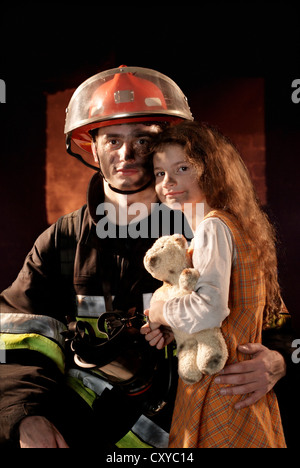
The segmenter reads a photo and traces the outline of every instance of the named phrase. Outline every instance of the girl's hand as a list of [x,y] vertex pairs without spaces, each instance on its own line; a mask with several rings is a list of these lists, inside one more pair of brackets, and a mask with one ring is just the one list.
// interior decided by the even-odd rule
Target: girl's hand
[[163,311],[165,302],[163,301],[158,301],[153,303],[152,302],[150,309],[146,311],[145,310],[145,315],[148,316],[149,320],[151,324],[151,328],[152,330],[157,328],[157,326],[162,326],[160,325],[167,326],[168,328],[169,325],[164,318],[164,316]]
[[[156,346],[159,350],[163,348],[173,341],[174,337],[170,327],[164,326],[158,322],[152,322],[150,319],[141,329],[141,334],[145,335],[145,339],[149,342],[150,346]],[[153,317],[154,314],[151,314],[152,306],[151,309],[144,312],[144,313],[148,318]],[[160,303],[154,303],[160,308],[164,303],[162,302]]]

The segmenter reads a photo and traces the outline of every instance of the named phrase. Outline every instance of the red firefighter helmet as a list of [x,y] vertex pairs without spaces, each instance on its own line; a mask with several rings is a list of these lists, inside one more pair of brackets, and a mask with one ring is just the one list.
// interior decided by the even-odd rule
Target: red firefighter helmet
[[73,140],[76,145],[91,154],[91,136],[90,131],[96,128],[124,123],[163,121],[177,122],[183,120],[193,120],[187,100],[181,90],[176,83],[166,76],[154,70],[136,67],[121,67],[99,73],[86,81],[76,90],[68,106],[65,128],[65,133],[69,139]]

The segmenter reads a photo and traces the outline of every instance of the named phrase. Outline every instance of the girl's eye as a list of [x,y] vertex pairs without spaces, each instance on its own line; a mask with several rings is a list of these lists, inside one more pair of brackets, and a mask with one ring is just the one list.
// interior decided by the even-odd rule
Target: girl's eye
[[155,177],[162,177],[166,174],[162,171],[155,173]]
[[178,171],[185,172],[189,169],[188,166],[182,166],[178,169],[180,170]]

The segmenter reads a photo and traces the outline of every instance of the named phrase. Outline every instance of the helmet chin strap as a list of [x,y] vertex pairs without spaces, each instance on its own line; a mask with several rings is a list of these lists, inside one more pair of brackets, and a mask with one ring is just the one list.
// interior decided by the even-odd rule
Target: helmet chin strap
[[[109,187],[113,192],[124,195],[131,195],[142,192],[143,191],[150,187],[152,183],[152,180],[150,180],[147,184],[140,188],[135,190],[130,190],[124,191],[111,186],[107,181]],[[101,170],[100,173],[102,176]],[[103,176],[104,180],[107,180],[104,178]]]
[[82,156],[77,153],[73,152],[71,148],[71,139],[69,135],[66,138],[66,149],[68,154],[78,160],[86,166],[96,171],[96,172],[100,172],[100,171],[99,167],[89,164]]

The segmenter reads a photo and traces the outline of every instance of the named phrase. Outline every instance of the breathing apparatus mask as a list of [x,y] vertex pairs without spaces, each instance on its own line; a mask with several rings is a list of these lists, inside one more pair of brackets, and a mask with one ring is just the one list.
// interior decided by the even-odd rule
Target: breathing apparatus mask
[[173,376],[173,346],[169,345],[167,358],[164,350],[160,351],[150,345],[140,333],[141,326],[145,323],[143,314],[135,313],[134,309],[125,313],[121,311],[105,312],[99,318],[97,324],[98,333],[97,334],[91,324],[85,321],[71,321],[68,325],[68,331],[64,333],[66,341],[70,346],[71,351],[74,356],[74,361],[77,366],[95,374],[108,383],[118,388],[127,396],[143,399],[147,402],[147,414],[157,414],[164,406],[171,387]]

